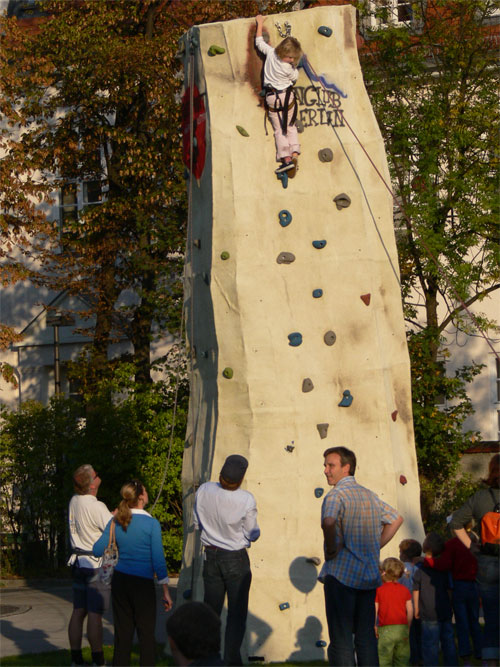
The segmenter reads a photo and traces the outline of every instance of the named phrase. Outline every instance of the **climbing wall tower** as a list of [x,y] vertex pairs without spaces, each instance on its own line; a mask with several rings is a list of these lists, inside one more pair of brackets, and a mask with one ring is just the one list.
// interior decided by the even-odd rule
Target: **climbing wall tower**
[[383,553],[397,555],[399,538],[422,537],[417,470],[412,424],[409,363],[405,337],[392,217],[393,201],[382,179],[390,183],[383,143],[363,82],[356,47],[354,7],[319,7],[265,18],[264,32],[275,47],[288,29],[301,43],[310,65],[300,71],[296,89],[301,146],[300,167],[294,179],[277,179],[273,132],[266,133],[261,91],[262,61],[254,48],[255,20],[245,19],[193,27],[184,38],[185,91],[183,95],[185,155],[189,176],[190,219],[186,269],[187,333],[192,361],[191,403],[183,469],[185,538],[178,599],[203,599],[202,554],[191,523],[194,492],[203,481],[216,480],[226,455],[239,452],[250,460],[244,486],[256,496],[262,535],[250,550],[253,578],[244,653],[270,661],[324,659],[327,637],[322,585],[316,581],[322,554],[320,507],[327,487],[323,472],[323,452],[328,446],[345,445],[357,452],[357,479],[399,510],[406,522],[394,542]]

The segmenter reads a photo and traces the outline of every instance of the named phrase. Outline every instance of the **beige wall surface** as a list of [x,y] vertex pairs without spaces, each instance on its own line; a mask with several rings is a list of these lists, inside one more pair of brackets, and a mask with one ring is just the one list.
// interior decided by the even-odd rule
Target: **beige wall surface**
[[[345,94],[330,97],[301,70],[296,87],[302,123],[300,169],[285,189],[274,173],[276,166],[272,130],[265,131],[264,112],[259,95],[262,63],[253,46],[255,20],[244,19],[195,27],[186,35],[184,60],[187,109],[195,83],[206,108],[206,161],[202,175],[188,181],[191,215],[186,271],[187,332],[193,359],[191,404],[183,471],[185,522],[184,556],[179,591],[202,599],[202,555],[192,527],[192,501],[198,484],[216,479],[226,455],[239,452],[250,460],[244,486],[256,496],[262,535],[250,550],[253,574],[245,655],[264,657],[266,661],[323,659],[326,650],[316,642],[327,641],[322,585],[317,581],[318,567],[307,559],[322,558],[321,503],[328,489],[323,473],[323,451],[329,446],[344,445],[355,450],[358,460],[357,480],[399,510],[406,522],[395,540],[384,551],[384,555],[398,555],[397,543],[406,536],[422,539],[417,469],[412,427],[409,364],[405,338],[392,219],[392,198],[360,146],[361,142],[382,176],[389,182],[384,146],[363,83],[355,42],[355,11],[351,6],[325,7],[267,17],[264,26],[274,47],[281,41],[274,21],[288,22],[317,74],[321,74]],[[342,192],[350,196],[350,207],[338,209],[333,199]],[[333,151],[333,161],[321,162],[317,153],[326,147]],[[276,262],[281,252],[292,252],[296,260],[289,264]],[[285,209],[292,215],[292,222],[283,228],[278,214]],[[289,346],[289,333],[300,332],[302,345]],[[350,407],[338,406],[346,390],[354,397]],[[332,28],[330,38],[317,33],[320,26]],[[324,335],[335,332],[334,345],[326,345]],[[213,44],[225,50],[222,54],[208,55]],[[303,380],[310,379],[314,389],[304,393]],[[318,424],[328,424],[327,437],[321,437]],[[327,241],[321,250],[312,246],[315,240]],[[324,291],[319,299],[311,295],[317,288]],[[222,373],[231,368],[231,379]]]

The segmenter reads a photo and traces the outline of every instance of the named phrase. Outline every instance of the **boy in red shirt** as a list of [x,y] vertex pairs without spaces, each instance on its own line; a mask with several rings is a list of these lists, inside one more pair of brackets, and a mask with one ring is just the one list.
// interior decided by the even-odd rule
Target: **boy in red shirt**
[[404,573],[405,568],[403,562],[395,558],[386,558],[382,564],[382,579],[385,583],[376,590],[375,609],[379,624],[375,628],[375,633],[378,638],[378,651],[380,667],[392,665],[399,666],[405,666],[409,664],[410,654],[409,629],[413,616],[413,608],[411,595],[407,587],[397,582]]

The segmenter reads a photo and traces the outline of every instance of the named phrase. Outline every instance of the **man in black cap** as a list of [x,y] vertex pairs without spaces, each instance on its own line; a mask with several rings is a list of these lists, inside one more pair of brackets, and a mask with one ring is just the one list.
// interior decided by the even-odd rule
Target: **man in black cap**
[[224,659],[227,665],[243,665],[240,650],[246,627],[249,591],[252,577],[247,549],[261,535],[257,522],[257,511],[255,498],[251,493],[240,488],[249,462],[241,455],[231,455],[226,460],[221,470],[218,483],[208,482],[201,485],[196,494],[194,513],[194,527],[201,532],[201,540],[204,550],[204,566],[203,570],[204,590],[204,600],[220,617],[226,593],[228,609],[225,634]]

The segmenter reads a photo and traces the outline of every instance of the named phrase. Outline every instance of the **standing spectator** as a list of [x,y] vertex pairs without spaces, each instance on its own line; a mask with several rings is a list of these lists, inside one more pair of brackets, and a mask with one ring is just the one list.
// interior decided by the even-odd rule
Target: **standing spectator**
[[472,638],[472,643],[476,659],[481,660],[482,635],[479,623],[479,613],[480,603],[478,587],[476,580],[478,568],[477,559],[458,537],[454,538],[446,542],[443,553],[437,558],[430,556],[425,559],[424,564],[440,571],[451,572],[453,585],[452,594],[452,605],[454,611],[459,654],[465,666],[469,665],[472,653],[470,638]]
[[[443,655],[443,664],[452,667],[458,665],[458,661],[452,622],[452,609],[449,591],[451,587],[451,577],[449,573],[441,572],[424,565],[415,571],[413,581],[413,589],[414,611],[416,618],[421,618],[422,624],[422,648],[423,664],[427,667],[436,667],[439,663],[439,650],[440,644]],[[444,539],[436,533],[430,533],[424,540],[423,549],[426,556],[438,557],[444,551]]]
[[[499,596],[499,544],[487,544],[482,537],[481,549],[477,555],[478,565],[478,571],[477,578],[482,605],[485,624],[483,636],[482,659],[492,666],[497,664],[500,656],[499,643],[500,645],[499,612],[500,601]],[[500,502],[500,454],[496,454],[490,459],[488,476],[485,482],[486,488],[480,490],[467,500],[462,507],[453,514],[450,525],[455,534],[469,550],[474,547],[465,527],[473,518],[480,527],[484,516],[488,513],[494,511]]]
[[247,459],[239,455],[230,455],[226,460],[221,470],[218,482],[209,482],[202,484],[196,493],[194,512],[194,528],[201,531],[201,540],[204,550],[203,580],[204,584],[204,600],[220,617],[226,594],[228,607],[225,635],[224,660],[228,665],[243,665],[240,650],[246,628],[249,592],[252,576],[247,550],[252,542],[259,538],[260,530],[257,521],[257,511],[255,498],[251,493],[240,488],[248,465]]
[[354,652],[355,646],[358,666],[378,666],[377,643],[375,633],[375,590],[382,584],[379,569],[380,548],[390,541],[403,522],[397,511],[384,502],[373,492],[359,485],[354,478],[356,460],[355,453],[344,447],[331,447],[324,452],[324,471],[329,485],[334,487],[325,497],[322,508],[322,526],[324,538],[325,562],[318,578],[324,583],[325,605],[330,641],[328,649],[329,664],[346,667],[355,665]]
[[[423,560],[421,556],[422,552],[422,546],[417,540],[411,539],[405,539],[399,544],[400,558],[406,568],[402,578],[400,579],[400,583],[406,586],[411,594],[413,591],[413,578],[415,570],[420,567]],[[421,664],[422,660],[421,641],[421,620],[414,617],[410,626],[410,664],[415,666]]]
[[220,666],[225,664],[220,657],[221,627],[220,619],[210,606],[202,602],[192,601],[181,605],[168,618],[166,624],[168,639],[175,665],[183,667],[188,665],[208,667]]
[[396,558],[386,558],[382,565],[382,579],[384,583],[376,590],[375,607],[378,624],[374,629],[378,638],[378,653],[380,667],[386,667],[394,665],[406,667],[410,658],[409,627],[413,618],[413,611],[412,596],[408,588],[398,582],[404,571],[404,563]]
[[[113,574],[111,585],[115,635],[113,665],[119,666],[130,665],[130,657],[135,629],[138,635],[141,666],[155,666],[155,652],[156,596],[154,580],[154,574],[163,588],[163,599],[165,610],[169,610],[172,606],[168,585],[168,577],[161,536],[161,530],[159,522],[143,509],[148,503],[148,493],[140,481],[134,480],[122,486],[120,493],[122,498],[114,517],[116,538],[119,554],[119,558]],[[108,544],[111,522],[109,522],[102,536],[93,546],[94,555],[101,556]]]
[[84,621],[87,615],[87,634],[92,654],[92,662],[96,665],[104,665],[102,617],[109,604],[110,586],[100,582],[100,559],[93,555],[92,546],[101,535],[112,515],[104,504],[96,499],[101,480],[90,464],[83,464],[73,474],[74,489],[75,493],[69,504],[69,534],[72,553],[68,562],[72,567],[73,589],[73,610],[68,629],[72,665],[84,665],[81,647]]

